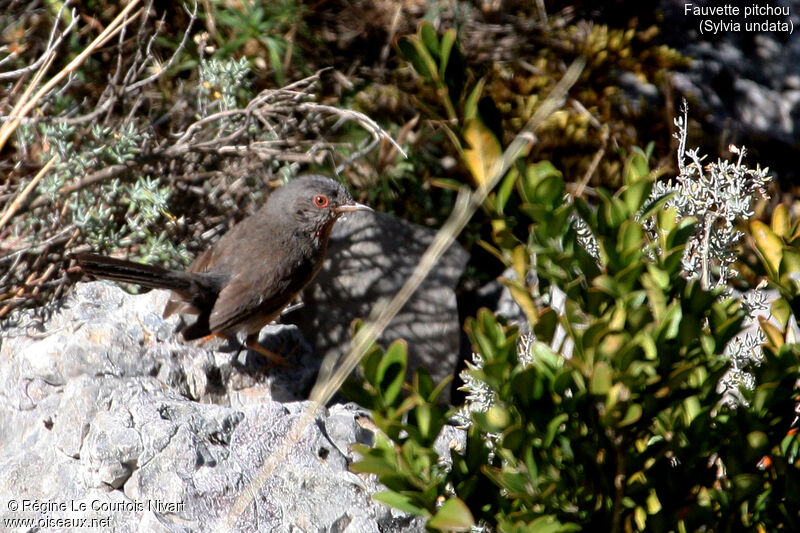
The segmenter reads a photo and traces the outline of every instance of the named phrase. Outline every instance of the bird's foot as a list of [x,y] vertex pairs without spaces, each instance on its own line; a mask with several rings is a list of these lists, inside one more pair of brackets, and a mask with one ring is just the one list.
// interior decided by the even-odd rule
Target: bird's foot
[[270,350],[259,344],[257,336],[247,337],[246,344],[247,348],[252,350],[268,358],[271,362],[265,368],[279,367],[282,368],[287,368],[291,366],[285,358],[277,353]]
[[232,339],[229,336],[222,333],[212,333],[199,339],[198,342],[201,347],[210,341],[215,338],[223,338],[228,340]]

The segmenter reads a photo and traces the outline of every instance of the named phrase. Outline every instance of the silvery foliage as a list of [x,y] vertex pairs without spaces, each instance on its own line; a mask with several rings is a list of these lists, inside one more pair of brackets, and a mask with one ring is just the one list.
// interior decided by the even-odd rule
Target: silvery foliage
[[678,131],[674,135],[679,142],[678,153],[679,174],[675,179],[656,183],[652,195],[653,199],[671,194],[665,206],[676,208],[679,218],[694,217],[698,220],[696,232],[687,244],[683,260],[683,268],[688,278],[699,278],[704,288],[727,287],[728,282],[736,273],[732,266],[737,257],[736,250],[744,234],[736,229],[735,224],[753,216],[752,203],[757,198],[768,198],[766,188],[773,178],[767,174],[768,168],[751,169],[742,163],[747,150],[731,145],[729,150],[738,156],[736,163],[721,159],[704,167],[701,163],[704,158],[698,154],[698,149],[686,149],[688,109],[684,100],[683,115],[674,121]]
[[[46,213],[44,218],[28,217],[21,223],[22,232],[36,232],[42,223],[53,225],[69,224],[93,250],[101,251],[116,248],[136,246],[138,256],[146,260],[169,260],[186,255],[184,246],[172,244],[157,228],[168,216],[169,187],[163,185],[158,177],[142,176],[132,181],[112,179],[100,183],[92,190],[80,189],[71,193],[65,204],[65,210]],[[38,124],[38,131],[30,128],[29,135],[40,135],[45,160],[56,156],[54,167],[39,184],[37,191],[54,201],[63,197],[63,187],[76,184],[88,174],[106,166],[123,164],[136,157],[150,140],[150,135],[131,120],[115,128],[94,124],[87,135],[79,137],[76,127],[65,122]]]
[[[475,377],[474,373],[483,367],[485,360],[481,353],[472,352],[472,361],[465,361],[466,368],[460,372],[460,377],[464,384],[460,389],[466,392],[465,403],[455,412],[454,417],[458,424],[465,426],[469,426],[471,422],[471,412],[486,412],[496,401],[496,396],[493,390],[483,381]],[[490,443],[494,442],[495,438],[489,438]]]
[[[473,352],[471,361],[465,361],[466,367],[459,375],[465,384],[460,388],[466,392],[466,402],[455,412],[454,417],[459,424],[466,426],[471,424],[471,412],[485,412],[496,403],[496,396],[493,390],[483,381],[474,376],[474,372],[481,369],[485,361],[481,353]],[[517,348],[519,361],[525,369],[533,364],[533,345],[537,341],[532,331],[520,336]],[[487,443],[493,450],[493,445],[499,438],[500,434],[487,434]]]
[[[579,245],[583,247],[593,258],[599,261],[600,257],[599,248],[597,241],[586,222],[581,217],[574,213],[572,213],[568,219],[569,223],[573,226],[576,232]],[[568,198],[564,201],[570,201]]]
[[240,91],[248,86],[247,76],[251,73],[247,58],[243,57],[238,60],[232,59],[226,59],[222,60],[214,58],[207,60],[201,58],[198,71],[199,77],[198,109],[202,110],[202,114],[206,116],[212,112],[232,110],[238,106],[237,96]]
[[[738,274],[734,267],[738,248],[744,233],[736,229],[736,224],[747,220],[754,215],[753,202],[758,198],[768,198],[766,188],[772,180],[767,168],[749,168],[742,162],[747,152],[744,147],[729,146],[730,152],[737,156],[735,163],[720,159],[704,167],[697,149],[686,150],[688,130],[688,108],[684,100],[683,116],[675,119],[675,124],[678,129],[674,136],[679,141],[678,154],[679,175],[675,179],[656,183],[652,197],[657,198],[670,194],[665,206],[675,208],[679,218],[694,217],[697,221],[696,231],[687,244],[683,260],[683,271],[688,279],[698,279],[705,289],[720,288],[724,290],[722,297],[734,296],[729,284],[730,280]],[[752,388],[755,384],[747,368],[760,362],[761,354],[760,345],[766,340],[757,322],[757,315],[767,309],[766,294],[759,288],[741,294],[740,301],[748,316],[744,325],[746,333],[740,334],[729,343],[723,353],[731,359],[732,369],[719,383],[729,401],[742,401],[738,391],[741,386]]]

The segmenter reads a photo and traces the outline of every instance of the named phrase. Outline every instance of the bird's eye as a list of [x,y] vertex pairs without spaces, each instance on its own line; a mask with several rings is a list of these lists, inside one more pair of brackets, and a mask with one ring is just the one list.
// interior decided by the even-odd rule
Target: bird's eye
[[327,196],[320,194],[319,194],[315,196],[313,201],[315,206],[319,208],[323,208],[328,206],[329,204],[329,200]]

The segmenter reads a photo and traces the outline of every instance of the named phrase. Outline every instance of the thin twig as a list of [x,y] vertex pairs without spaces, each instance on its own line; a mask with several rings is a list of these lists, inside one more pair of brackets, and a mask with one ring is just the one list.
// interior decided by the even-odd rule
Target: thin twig
[[[136,82],[125,88],[125,92],[129,93],[143,86],[155,81],[170,69],[177,59],[187,42],[190,31],[197,17],[198,5],[197,0],[195,0],[193,10],[190,14],[190,20],[183,35],[182,39],[177,48],[165,65],[160,66],[156,73],[143,80]],[[150,42],[147,47],[150,48]]]
[[298,109],[302,111],[326,111],[331,114],[340,116],[345,119],[355,121],[362,125],[366,130],[370,132],[376,137],[385,139],[389,142],[402,154],[404,158],[409,158],[401,146],[396,143],[375,121],[362,113],[353,110],[336,108],[336,107],[310,102],[299,104]]
[[20,77],[39,68],[55,51],[60,45],[63,40],[72,30],[77,23],[78,19],[76,10],[72,8],[72,19],[64,31],[60,33],[57,40],[55,36],[64,11],[68,6],[71,0],[68,0],[63,3],[56,16],[49,40],[45,50],[39,58],[31,64],[19,69],[12,71],[0,73],[0,80],[12,79]]
[[609,129],[607,125],[601,127],[601,146],[596,152],[581,181],[580,181],[573,194],[576,197],[581,197],[590,180],[603,158],[606,152],[609,136]]
[[27,197],[57,160],[58,156],[54,155],[40,170],[29,183],[11,203],[8,207],[0,220],[0,230],[16,212]]

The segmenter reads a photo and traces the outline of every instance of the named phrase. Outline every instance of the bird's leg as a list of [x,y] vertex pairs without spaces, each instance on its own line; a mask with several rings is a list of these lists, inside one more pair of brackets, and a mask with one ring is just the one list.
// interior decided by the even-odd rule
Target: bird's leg
[[[266,357],[271,361],[268,367],[291,367],[284,357],[264,347],[258,343],[258,333],[254,334],[248,335],[246,339],[245,347],[254,351]],[[241,345],[236,336],[218,332],[212,333],[202,338],[198,341],[201,346],[214,338],[224,338],[236,345]]]
[[286,367],[290,366],[284,357],[264,347],[258,343],[258,333],[247,335],[246,342],[246,347],[268,358],[271,362],[271,366]]
[[203,346],[210,341],[215,338],[220,338],[225,339],[236,344],[240,344],[235,337],[222,333],[216,332],[218,333],[211,333],[205,336],[198,339],[198,345],[202,347]]

